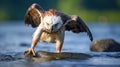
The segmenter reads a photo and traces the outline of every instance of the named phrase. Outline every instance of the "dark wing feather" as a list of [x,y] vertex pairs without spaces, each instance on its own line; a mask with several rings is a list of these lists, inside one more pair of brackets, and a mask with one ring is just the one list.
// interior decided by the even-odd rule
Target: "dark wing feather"
[[31,24],[31,25],[33,28],[38,26],[41,22],[41,18],[44,11],[39,5],[34,3],[34,4],[31,5],[28,9],[25,15],[25,24],[27,25]]
[[92,35],[88,27],[87,26],[79,16],[73,15],[69,17],[71,18],[67,20],[69,21],[67,22],[66,20],[67,23],[65,27],[67,31],[71,31],[75,33],[86,32],[88,33],[86,34],[88,34],[91,41],[93,40],[93,39]]

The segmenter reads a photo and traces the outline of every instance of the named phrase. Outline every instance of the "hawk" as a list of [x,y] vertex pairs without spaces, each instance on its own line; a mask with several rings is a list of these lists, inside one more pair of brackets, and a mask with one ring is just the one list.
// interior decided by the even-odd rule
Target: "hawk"
[[39,41],[41,42],[56,43],[56,49],[57,53],[61,54],[60,53],[64,42],[65,31],[72,31],[74,33],[86,32],[88,35],[91,41],[93,40],[92,34],[91,33],[88,27],[87,26],[79,16],[75,15],[68,15],[54,9],[50,9],[47,11],[45,11],[42,7],[35,3],[33,3],[28,9],[26,12],[25,17],[25,23],[26,25],[30,25],[34,28],[38,27],[37,28],[35,32],[34,32],[32,41],[31,46],[28,50],[25,51],[25,53],[29,54],[33,54],[31,55],[35,56],[35,52],[34,49],[36,45],[38,42]]

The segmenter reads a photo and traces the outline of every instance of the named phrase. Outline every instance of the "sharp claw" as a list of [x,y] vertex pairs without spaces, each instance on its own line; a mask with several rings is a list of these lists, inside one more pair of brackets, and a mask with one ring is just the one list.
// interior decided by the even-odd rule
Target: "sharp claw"
[[27,50],[24,52],[24,54],[31,55],[35,56],[35,52],[34,49],[31,48]]

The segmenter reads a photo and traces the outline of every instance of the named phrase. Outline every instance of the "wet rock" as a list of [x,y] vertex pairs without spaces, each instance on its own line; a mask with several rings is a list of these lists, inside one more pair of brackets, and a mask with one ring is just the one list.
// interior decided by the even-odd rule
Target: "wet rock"
[[102,40],[97,40],[92,43],[90,47],[91,52],[92,51],[101,52],[120,52],[120,44],[113,39],[100,39]]
[[66,52],[62,52],[61,54],[50,52],[42,51],[38,51],[37,50],[36,55],[34,58],[32,55],[25,55],[26,60],[30,61],[39,62],[46,62],[54,60],[86,60],[92,57],[91,55],[82,53],[74,53]]
[[16,59],[10,55],[0,54],[0,61],[12,61]]

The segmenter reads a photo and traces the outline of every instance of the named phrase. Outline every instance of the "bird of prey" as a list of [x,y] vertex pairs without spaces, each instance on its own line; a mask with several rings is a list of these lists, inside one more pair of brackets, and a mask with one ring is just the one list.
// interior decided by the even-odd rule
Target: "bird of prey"
[[36,3],[33,3],[28,9],[26,12],[25,17],[25,23],[26,25],[30,25],[34,28],[38,27],[37,28],[35,32],[34,32],[32,41],[31,46],[28,50],[25,51],[25,53],[29,54],[33,54],[31,55],[35,56],[35,53],[34,48],[38,42],[39,41],[41,42],[56,43],[56,49],[57,53],[60,53],[64,42],[65,31],[72,31],[74,33],[86,32],[88,35],[91,41],[93,40],[93,39],[92,35],[88,27],[87,26],[79,16],[75,15],[68,15],[56,10],[57,9],[50,9],[47,11],[44,10],[41,6]]

